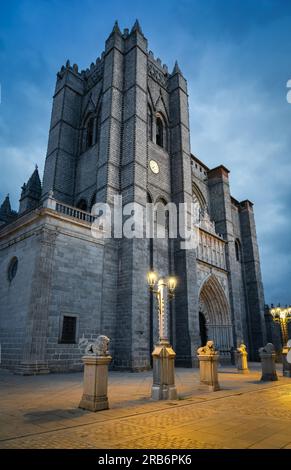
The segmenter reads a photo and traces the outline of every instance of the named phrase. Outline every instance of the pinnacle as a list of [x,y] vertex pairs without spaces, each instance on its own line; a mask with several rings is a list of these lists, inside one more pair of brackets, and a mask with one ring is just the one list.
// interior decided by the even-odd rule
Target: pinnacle
[[118,23],[117,19],[114,24],[114,26],[112,32],[112,33],[116,33],[121,35],[121,33]]
[[177,73],[182,75],[182,73],[178,64],[177,59],[175,62],[174,68],[172,74],[172,75],[177,74]]
[[143,33],[139,22],[137,18],[132,28],[131,33],[134,32],[139,32],[142,36],[143,34]]
[[0,211],[3,213],[9,214],[11,212],[11,208],[9,195],[8,193],[2,204],[0,208]]

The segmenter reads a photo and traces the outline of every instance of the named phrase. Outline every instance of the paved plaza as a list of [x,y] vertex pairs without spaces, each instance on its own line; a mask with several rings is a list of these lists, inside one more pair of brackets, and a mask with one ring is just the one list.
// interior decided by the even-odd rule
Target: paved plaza
[[219,368],[220,392],[205,392],[198,389],[199,381],[199,373],[197,369],[176,369],[176,382],[180,400],[155,402],[150,399],[152,372],[133,373],[109,372],[109,391],[110,409],[96,413],[80,410],[78,406],[82,393],[82,373],[61,374],[21,377],[0,369],[0,448],[97,448],[101,449],[132,448],[167,449],[176,448],[208,449],[255,448],[291,448],[291,379],[283,377],[278,364],[279,382],[260,383],[260,364],[251,364],[249,374],[239,374],[234,367]]

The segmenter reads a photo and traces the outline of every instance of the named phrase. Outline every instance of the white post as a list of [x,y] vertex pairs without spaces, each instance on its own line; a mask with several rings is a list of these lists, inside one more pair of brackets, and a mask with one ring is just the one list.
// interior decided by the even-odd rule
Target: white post
[[161,342],[168,342],[168,289],[166,281],[164,279],[160,279],[158,282],[158,290],[159,312],[159,338]]

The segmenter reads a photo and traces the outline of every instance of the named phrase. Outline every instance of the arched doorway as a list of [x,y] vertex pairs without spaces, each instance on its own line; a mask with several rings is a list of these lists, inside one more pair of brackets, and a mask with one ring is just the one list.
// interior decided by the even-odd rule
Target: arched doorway
[[220,351],[221,359],[230,359],[230,352],[233,345],[233,336],[229,304],[223,288],[215,275],[211,274],[204,282],[201,287],[199,295],[199,321],[201,342],[206,340],[213,340],[216,348]]
[[206,319],[204,314],[201,312],[199,312],[199,324],[200,338],[201,342],[200,344],[201,346],[205,346],[208,340],[208,336]]

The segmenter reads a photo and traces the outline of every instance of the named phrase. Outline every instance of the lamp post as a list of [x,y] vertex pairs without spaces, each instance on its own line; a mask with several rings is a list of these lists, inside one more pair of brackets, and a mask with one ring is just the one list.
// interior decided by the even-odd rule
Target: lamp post
[[283,345],[282,353],[283,371],[283,376],[291,377],[291,364],[287,361],[287,357],[288,353],[291,349],[288,345],[288,322],[291,321],[291,307],[282,307],[278,306],[270,309],[270,312],[273,318],[274,322],[279,323],[281,328]]
[[173,299],[176,286],[176,280],[174,277],[162,278],[158,279],[158,275],[153,271],[148,273],[148,283],[150,291],[156,296],[158,308],[159,328],[159,341],[155,346],[152,354],[153,358],[153,375],[152,398],[157,400],[166,399],[177,399],[177,394],[175,383],[174,362],[176,354],[169,342],[168,331],[168,302]]
[[291,307],[283,307],[277,306],[279,307],[272,308],[271,307],[270,312],[275,322],[280,324],[282,335],[283,344],[283,348],[286,347],[288,340],[288,322],[291,321]]
[[176,286],[176,277],[160,278],[159,280],[157,274],[154,272],[148,272],[148,282],[150,291],[156,296],[158,306],[159,326],[159,342],[164,344],[169,343],[168,332],[168,301],[174,299],[174,293]]

